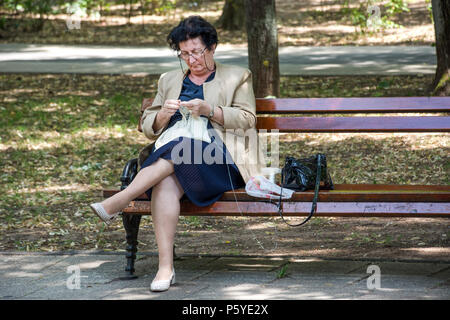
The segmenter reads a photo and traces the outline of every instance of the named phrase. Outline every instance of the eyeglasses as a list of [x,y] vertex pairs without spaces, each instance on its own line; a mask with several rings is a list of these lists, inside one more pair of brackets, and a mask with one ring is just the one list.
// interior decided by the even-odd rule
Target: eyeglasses
[[207,48],[206,46],[203,50],[196,50],[190,54],[184,51],[178,52],[178,57],[183,59],[184,60],[188,60],[191,56],[196,60],[197,60],[202,56],[204,52]]

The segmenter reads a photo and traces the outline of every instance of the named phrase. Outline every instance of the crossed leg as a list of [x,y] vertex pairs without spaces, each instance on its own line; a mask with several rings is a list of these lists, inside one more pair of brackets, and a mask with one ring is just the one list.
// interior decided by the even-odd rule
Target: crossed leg
[[172,161],[160,158],[151,165],[140,170],[129,186],[125,189],[111,197],[104,200],[102,204],[105,210],[109,214],[113,214],[122,211],[133,200],[174,172],[173,163]]

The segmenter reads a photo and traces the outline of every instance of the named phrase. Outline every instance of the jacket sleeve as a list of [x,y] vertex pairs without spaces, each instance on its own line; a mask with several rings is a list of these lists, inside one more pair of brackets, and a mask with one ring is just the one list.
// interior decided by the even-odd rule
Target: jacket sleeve
[[144,112],[141,118],[141,125],[143,132],[147,138],[153,140],[159,136],[163,131],[165,127],[160,128],[156,133],[153,129],[153,125],[155,121],[158,112],[161,108],[164,103],[164,90],[163,79],[164,73],[160,78],[158,82],[158,89],[157,94],[152,104],[152,106],[147,108]]
[[250,128],[254,128],[256,125],[256,103],[253,88],[251,71],[246,69],[242,77],[240,82],[235,90],[231,106],[219,106],[223,110],[224,124],[224,129],[238,129],[240,128],[246,130]]

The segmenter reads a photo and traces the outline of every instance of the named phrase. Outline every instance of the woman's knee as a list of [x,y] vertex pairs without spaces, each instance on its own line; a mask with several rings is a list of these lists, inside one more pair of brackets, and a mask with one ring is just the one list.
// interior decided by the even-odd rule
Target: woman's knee
[[172,174],[163,179],[153,187],[152,193],[152,197],[153,199],[153,194],[157,197],[169,198],[174,197],[178,199],[176,200],[180,200],[184,193],[184,191],[178,181],[174,173],[172,173]]
[[159,158],[155,163],[156,166],[158,171],[167,176],[169,176],[174,173],[174,166],[172,161],[161,158]]

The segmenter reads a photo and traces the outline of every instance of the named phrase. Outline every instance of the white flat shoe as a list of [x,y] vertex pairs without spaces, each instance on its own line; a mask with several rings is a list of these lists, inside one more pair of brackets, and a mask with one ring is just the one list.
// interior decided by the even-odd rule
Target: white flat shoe
[[170,286],[171,285],[175,284],[175,272],[173,269],[171,278],[168,280],[162,280],[154,281],[151,283],[150,290],[154,292],[160,292],[168,290]]
[[116,213],[112,215],[108,214],[104,208],[101,204],[102,203],[92,203],[94,204],[90,204],[90,206],[94,213],[103,221],[108,225],[112,222],[111,221],[120,213]]

